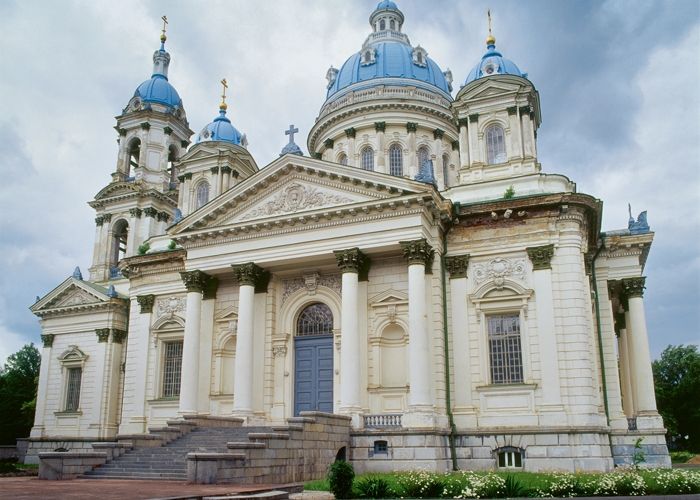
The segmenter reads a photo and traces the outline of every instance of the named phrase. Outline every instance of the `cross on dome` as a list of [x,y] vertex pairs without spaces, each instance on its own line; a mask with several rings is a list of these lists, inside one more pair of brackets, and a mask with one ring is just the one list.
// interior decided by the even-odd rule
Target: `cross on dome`
[[225,101],[226,97],[226,91],[228,87],[228,83],[225,77],[224,79],[222,79],[220,83],[221,83],[223,88],[221,98],[222,96],[222,101],[220,105],[220,110],[224,110],[224,112],[227,108],[227,105]]
[[298,130],[300,129],[296,128],[293,124],[290,124],[290,128],[289,129],[285,131],[285,135],[289,135],[289,144],[293,144],[294,142],[294,134],[300,131]]
[[292,124],[290,124],[289,129],[285,131],[285,135],[289,135],[289,142],[284,147],[280,153],[280,157],[286,154],[293,154],[303,156],[303,153],[299,146],[294,142],[294,134],[300,131]]
[[162,33],[160,38],[162,46],[161,47],[163,50],[163,45],[167,39],[166,32],[166,27],[168,23],[166,14],[165,16],[164,14],[161,19],[162,19],[163,23]]

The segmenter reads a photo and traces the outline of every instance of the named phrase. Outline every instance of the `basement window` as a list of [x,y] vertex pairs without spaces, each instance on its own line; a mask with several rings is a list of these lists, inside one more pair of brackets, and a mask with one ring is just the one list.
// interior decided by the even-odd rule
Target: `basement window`
[[500,468],[522,468],[523,457],[523,453],[521,449],[515,448],[504,448],[497,450],[498,466]]
[[376,440],[378,441],[374,441],[374,455],[382,454],[387,456],[388,452],[388,442],[384,440]]

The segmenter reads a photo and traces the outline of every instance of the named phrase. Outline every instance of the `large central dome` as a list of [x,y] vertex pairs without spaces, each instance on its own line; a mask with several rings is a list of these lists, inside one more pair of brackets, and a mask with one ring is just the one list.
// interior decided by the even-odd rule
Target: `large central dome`
[[391,85],[423,87],[433,91],[437,90],[451,101],[451,73],[443,72],[422,47],[412,47],[407,36],[401,32],[404,16],[393,1],[381,1],[370,17],[370,24],[373,30],[364,43],[361,50],[348,58],[338,71],[333,67],[327,72],[328,84],[327,99],[331,100],[352,90],[358,90],[379,85]]

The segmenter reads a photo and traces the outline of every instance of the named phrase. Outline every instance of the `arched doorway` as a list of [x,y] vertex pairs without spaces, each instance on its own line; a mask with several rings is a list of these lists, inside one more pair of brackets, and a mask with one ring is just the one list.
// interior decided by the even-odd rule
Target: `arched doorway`
[[303,308],[297,317],[294,342],[295,359],[294,376],[294,416],[303,411],[312,411],[333,412],[333,313],[325,303],[316,302],[308,305]]

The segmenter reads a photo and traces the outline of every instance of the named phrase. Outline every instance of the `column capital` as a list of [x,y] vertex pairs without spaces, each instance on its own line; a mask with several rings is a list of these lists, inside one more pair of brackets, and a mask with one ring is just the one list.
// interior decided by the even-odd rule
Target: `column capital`
[[143,214],[147,217],[156,218],[158,213],[157,209],[153,207],[148,207],[143,210]]
[[411,132],[415,133],[417,130],[417,126],[419,125],[415,122],[407,122],[406,126],[407,130],[407,132],[411,133]]
[[104,221],[104,216],[102,215],[100,215],[95,217],[95,222],[97,226],[102,226]]
[[209,275],[199,270],[192,270],[194,271],[180,272],[180,274],[183,282],[188,292],[203,292],[204,289],[209,278]]
[[448,271],[451,279],[466,278],[469,259],[469,254],[462,255],[450,256],[445,257],[445,264]]
[[142,213],[143,211],[139,208],[131,208],[129,211],[129,212],[132,217],[141,218]]
[[120,344],[122,344],[124,339],[127,337],[127,332],[126,330],[116,329],[112,329],[112,339],[113,343]]
[[626,278],[622,279],[622,283],[623,289],[624,294],[627,299],[637,297],[643,297],[645,287],[645,283],[646,277],[637,277],[633,278]]
[[444,135],[444,130],[437,128],[433,131],[433,135],[435,140],[440,139],[442,139]]
[[527,253],[533,265],[533,270],[540,270],[551,269],[551,262],[554,252],[554,244],[526,248]]
[[461,127],[467,127],[469,122],[469,119],[465,117],[466,118],[459,118],[458,121],[458,126]]
[[434,249],[430,246],[425,238],[407,241],[400,241],[399,243],[403,252],[403,256],[407,259],[409,265],[416,264],[421,264],[430,268],[434,257]]
[[102,328],[94,330],[97,336],[98,342],[99,343],[105,343],[108,341],[110,330],[109,328]]
[[252,262],[242,264],[235,264],[231,266],[235,277],[241,286],[244,285],[255,286],[255,293],[262,293],[267,291],[267,287],[271,274]]
[[355,128],[351,127],[344,130],[345,133],[347,138],[355,138],[356,136],[356,132]]
[[386,126],[386,122],[382,121],[378,122],[374,122],[376,132],[385,132]]
[[332,149],[334,146],[334,140],[329,138],[324,141],[324,147],[328,149]]
[[367,281],[370,264],[370,259],[361,251],[356,247],[348,249],[334,251],[338,267],[339,267],[342,273],[358,273],[358,281]]
[[41,334],[41,338],[43,345],[43,347],[47,348],[51,348],[52,347],[55,336],[54,334]]
[[136,297],[138,305],[140,306],[140,313],[142,314],[147,313],[151,314],[154,305],[155,299],[155,295],[151,294],[147,295],[141,295]]
[[468,118],[469,118],[469,122],[472,123],[478,122],[479,115],[477,114],[470,114]]
[[221,166],[220,169],[221,173],[225,174],[229,174],[232,172],[232,168],[230,166],[224,165],[226,166]]
[[215,299],[218,288],[219,283],[219,279],[211,275],[207,280],[204,287],[203,292],[203,300]]

